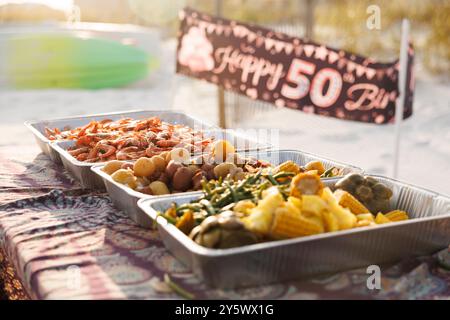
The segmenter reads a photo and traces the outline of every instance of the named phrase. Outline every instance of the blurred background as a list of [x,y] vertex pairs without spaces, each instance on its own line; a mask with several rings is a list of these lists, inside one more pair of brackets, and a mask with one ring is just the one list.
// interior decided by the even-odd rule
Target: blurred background
[[[175,74],[176,33],[178,26],[178,11],[186,5],[213,14],[219,12],[225,17],[259,24],[300,37],[308,37],[317,42],[389,62],[397,59],[399,52],[401,18],[408,18],[411,23],[411,37],[416,50],[415,70],[416,86],[413,116],[404,122],[402,132],[399,178],[442,192],[450,194],[450,77],[450,1],[444,0],[421,1],[417,0],[392,1],[380,0],[174,0],[0,0],[0,146],[13,143],[27,145],[31,139],[22,125],[22,121],[131,109],[178,109],[217,123],[217,87],[207,83]],[[360,166],[370,172],[386,175],[392,174],[394,128],[332,119],[276,107],[227,92],[225,98],[227,128],[271,128],[280,130],[280,147],[304,150]],[[380,30],[369,30],[366,25],[369,5],[380,7],[381,25]]]

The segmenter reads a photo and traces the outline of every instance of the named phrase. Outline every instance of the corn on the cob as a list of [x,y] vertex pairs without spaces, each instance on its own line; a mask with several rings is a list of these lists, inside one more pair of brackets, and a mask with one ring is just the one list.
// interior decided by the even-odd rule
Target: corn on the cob
[[375,221],[373,215],[370,213],[362,213],[364,214],[360,214],[356,215],[357,220],[360,221],[366,221],[373,222]]
[[323,162],[317,161],[310,161],[312,162],[308,162],[305,166],[305,168],[307,171],[316,170],[319,175],[323,174],[325,172],[325,168],[322,163]]
[[385,214],[385,218],[386,217],[391,221],[398,221],[407,220],[409,219],[408,215],[405,211],[399,210],[394,210]]
[[306,218],[300,213],[282,207],[276,210],[272,226],[271,232],[271,236],[275,238],[291,238],[323,233],[324,229],[322,223],[317,220],[313,219]]
[[303,195],[320,195],[323,189],[323,185],[318,175],[315,175],[303,173],[299,173],[292,179],[291,184],[291,196],[300,197]]
[[275,168],[275,172],[283,172],[281,171],[287,172],[291,172],[297,174],[300,172],[300,168],[297,164],[290,160],[285,162],[284,162],[279,165]]
[[359,201],[351,194],[348,192],[341,189],[339,189],[334,192],[334,194],[338,201],[339,205],[349,209],[354,215],[365,213],[370,213],[370,211]]
[[376,217],[375,219],[375,223],[380,224],[389,223],[392,221],[389,219],[384,215],[380,212],[379,212]]

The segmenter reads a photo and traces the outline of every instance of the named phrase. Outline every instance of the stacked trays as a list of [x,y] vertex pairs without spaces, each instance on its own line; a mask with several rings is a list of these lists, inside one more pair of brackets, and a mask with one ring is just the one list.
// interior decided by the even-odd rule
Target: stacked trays
[[[114,181],[109,175],[102,170],[104,163],[89,163],[78,161],[65,150],[74,145],[75,141],[49,141],[45,135],[45,128],[73,128],[83,126],[94,120],[98,121],[106,118],[114,120],[125,118],[142,119],[155,116],[169,123],[186,125],[197,130],[203,131],[206,137],[213,137],[217,140],[229,140],[235,147],[237,152],[277,165],[289,160],[301,165],[314,160],[321,161],[326,169],[333,167],[340,168],[342,173],[365,173],[360,168],[296,150],[271,150],[271,145],[257,142],[250,138],[237,134],[232,131],[224,131],[214,126],[180,112],[168,111],[130,111],[35,122],[26,122],[25,125],[32,131],[41,150],[50,156],[52,160],[63,165],[85,188],[98,189],[106,189],[116,207],[128,213],[131,219],[144,227],[151,227],[155,222],[166,247],[181,261],[188,266],[210,286],[220,288],[232,288],[265,284],[292,279],[305,278],[375,264],[394,262],[406,257],[432,253],[449,245],[450,241],[450,198],[436,193],[392,179],[380,176],[370,176],[390,187],[393,191],[393,196],[390,201],[393,208],[407,211],[412,219],[389,224],[380,225],[375,228],[364,227],[285,240],[273,241],[229,249],[211,249],[198,245],[173,225],[158,215],[158,211],[164,211],[173,203],[182,204],[196,199],[201,196],[201,191],[155,196],[143,194]],[[338,178],[325,178],[324,183],[333,189]]]
[[92,171],[91,167],[97,164],[78,161],[65,150],[74,145],[75,141],[50,141],[45,137],[45,127],[62,129],[67,127],[74,128],[82,126],[87,124],[91,121],[99,121],[107,118],[113,120],[125,118],[141,119],[156,116],[162,120],[174,124],[179,124],[186,125],[197,130],[203,131],[206,137],[213,137],[216,139],[225,139],[233,142],[238,151],[252,151],[269,149],[270,145],[256,142],[242,135],[237,134],[232,131],[224,131],[212,125],[180,112],[172,111],[132,111],[128,112],[122,112],[84,116],[60,119],[32,122],[26,122],[25,125],[30,129],[42,151],[57,163],[62,163],[69,173],[79,181],[83,188],[96,189],[104,189],[104,184],[101,178]]

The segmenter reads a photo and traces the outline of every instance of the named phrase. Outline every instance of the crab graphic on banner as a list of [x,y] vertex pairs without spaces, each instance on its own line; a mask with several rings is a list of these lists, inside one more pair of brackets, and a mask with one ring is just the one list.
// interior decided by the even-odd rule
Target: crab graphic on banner
[[[208,81],[245,95],[251,98],[272,103],[279,107],[286,107],[311,113],[343,119],[382,124],[394,122],[396,100],[399,95],[398,83],[399,71],[399,62],[383,63],[344,51],[335,49],[261,27],[212,16],[187,8],[179,12],[181,21],[177,53],[177,72],[183,74]],[[414,50],[410,44],[408,56],[407,82],[403,117],[407,118],[412,115],[412,106],[414,85],[413,68]]]

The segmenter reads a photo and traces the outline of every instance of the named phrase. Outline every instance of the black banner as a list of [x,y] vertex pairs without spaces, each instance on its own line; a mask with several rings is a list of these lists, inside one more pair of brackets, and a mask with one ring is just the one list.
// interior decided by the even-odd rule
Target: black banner
[[[305,112],[344,119],[381,124],[395,122],[395,105],[399,92],[398,87],[399,65],[398,60],[391,63],[380,63],[375,60],[293,37],[264,28],[212,16],[187,8],[180,12],[181,21],[177,53],[177,72],[214,83],[252,98],[272,103],[278,106],[301,110]],[[408,56],[407,84],[404,109],[404,119],[412,115],[412,107],[414,80],[412,72],[414,52],[410,45]]]

